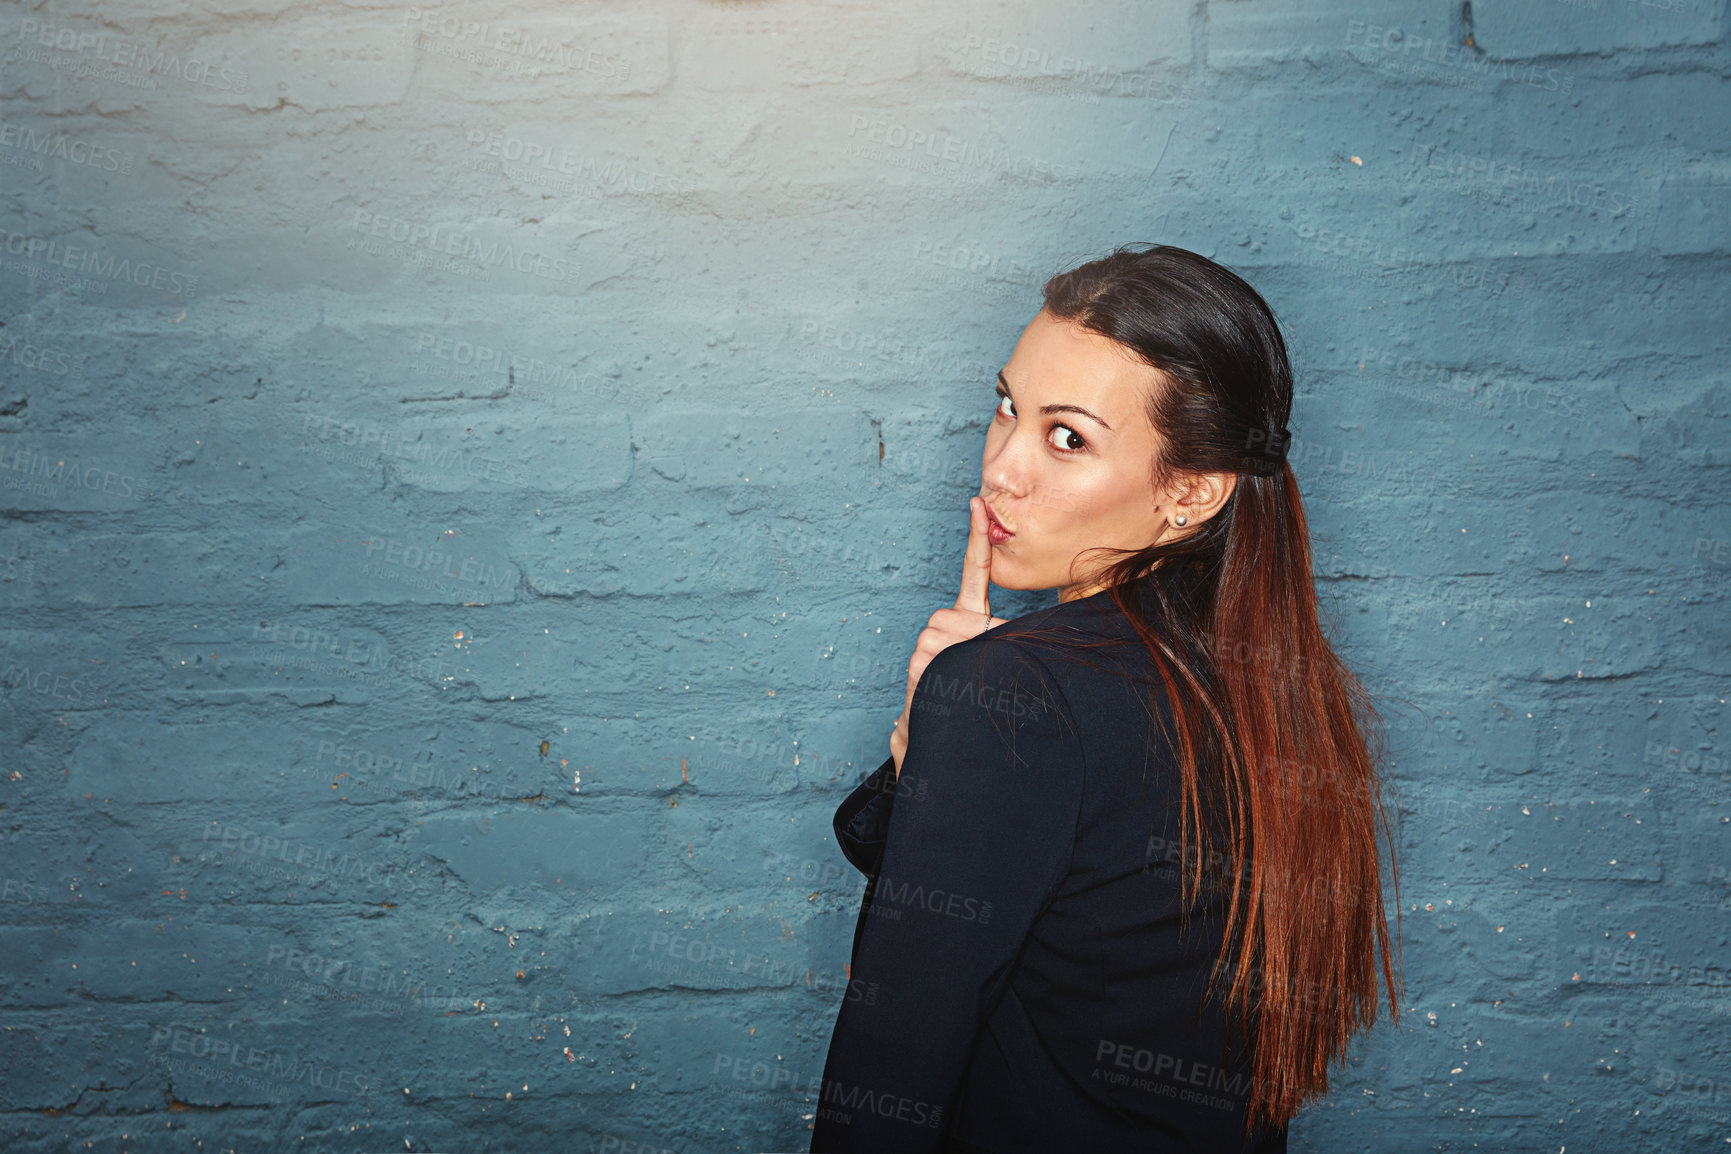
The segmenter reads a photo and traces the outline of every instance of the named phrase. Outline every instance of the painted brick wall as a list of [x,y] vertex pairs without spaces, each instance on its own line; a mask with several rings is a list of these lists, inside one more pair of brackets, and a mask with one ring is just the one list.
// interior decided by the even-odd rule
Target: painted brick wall
[[[1420,2],[706,3],[163,6],[80,2],[0,7],[0,661],[0,1112],[6,1150],[803,1151],[862,884],[828,836],[832,807],[885,754],[914,634],[954,593],[991,385],[1050,273],[1132,239],[1179,243],[1243,271],[1284,318],[1300,379],[1294,450],[1339,643],[1385,702],[1399,804],[1408,1010],[1358,1047],[1333,1096],[1294,1123],[1293,1150],[1686,1150],[1731,1141],[1731,743],[1722,724],[1731,657],[1728,380],[1731,111],[1726,0]],[[999,593],[994,610],[1013,617],[1052,595]]]

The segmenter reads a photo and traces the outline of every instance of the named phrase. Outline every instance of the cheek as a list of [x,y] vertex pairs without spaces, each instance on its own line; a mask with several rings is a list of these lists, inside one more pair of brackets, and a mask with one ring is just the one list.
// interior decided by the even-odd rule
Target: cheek
[[1091,483],[1091,479],[1065,475],[1043,484],[1036,491],[1036,505],[1043,519],[1055,532],[1073,534],[1099,519],[1100,515],[1111,503],[1098,483]]
[[1048,516],[1042,519],[1057,540],[1080,548],[1089,545],[1141,548],[1157,529],[1157,519],[1152,511],[1156,500],[1154,493],[1140,478],[1125,478],[1109,474],[1095,474],[1052,485],[1045,502]]

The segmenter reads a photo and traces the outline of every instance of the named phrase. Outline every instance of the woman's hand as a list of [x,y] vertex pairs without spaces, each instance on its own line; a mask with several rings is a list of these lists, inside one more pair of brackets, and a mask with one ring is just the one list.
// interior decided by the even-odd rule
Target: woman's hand
[[909,664],[904,707],[891,734],[890,745],[898,781],[908,742],[908,719],[912,698],[922,673],[935,655],[950,645],[973,637],[1007,621],[991,616],[988,598],[992,548],[987,532],[988,521],[982,496],[970,497],[970,527],[960,591],[953,608],[940,609],[933,613],[919,636]]

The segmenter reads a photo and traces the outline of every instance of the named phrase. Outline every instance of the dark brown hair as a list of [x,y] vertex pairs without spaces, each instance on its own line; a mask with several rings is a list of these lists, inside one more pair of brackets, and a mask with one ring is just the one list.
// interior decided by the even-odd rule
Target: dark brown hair
[[[1330,1063],[1343,1060],[1349,1039],[1375,1022],[1384,985],[1393,1019],[1398,1016],[1399,982],[1383,905],[1378,834],[1387,839],[1398,921],[1398,883],[1378,772],[1383,746],[1381,727],[1366,690],[1333,651],[1319,619],[1307,525],[1295,475],[1284,460],[1293,378],[1283,338],[1269,305],[1242,277],[1197,254],[1173,247],[1125,248],[1049,279],[1043,289],[1046,312],[1117,342],[1159,373],[1146,411],[1164,446],[1150,474],[1158,486],[1183,473],[1236,473],[1236,488],[1217,514],[1183,537],[1129,551],[1099,572],[1151,655],[1169,705],[1173,732],[1167,732],[1182,779],[1182,888],[1188,904],[1207,886],[1224,905],[1224,941],[1209,994],[1222,997],[1232,1027],[1250,1042],[1251,1078],[1245,1128],[1286,1123],[1305,1102],[1327,1093]],[[1161,612],[1158,626],[1143,612],[1136,589],[1147,588]]]

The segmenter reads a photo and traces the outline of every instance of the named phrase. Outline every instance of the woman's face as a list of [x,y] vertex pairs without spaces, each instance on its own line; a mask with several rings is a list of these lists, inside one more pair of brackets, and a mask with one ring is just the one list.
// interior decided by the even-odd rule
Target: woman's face
[[1164,503],[1149,479],[1160,441],[1147,416],[1147,401],[1159,375],[1115,342],[1041,311],[1026,328],[997,381],[998,405],[988,432],[983,455],[981,496],[1010,537],[993,527],[990,581],[1006,589],[1060,588],[1061,601],[1091,593],[1092,570],[1116,557],[1099,553],[1078,557],[1090,547],[1143,548],[1157,540],[1177,510]]

